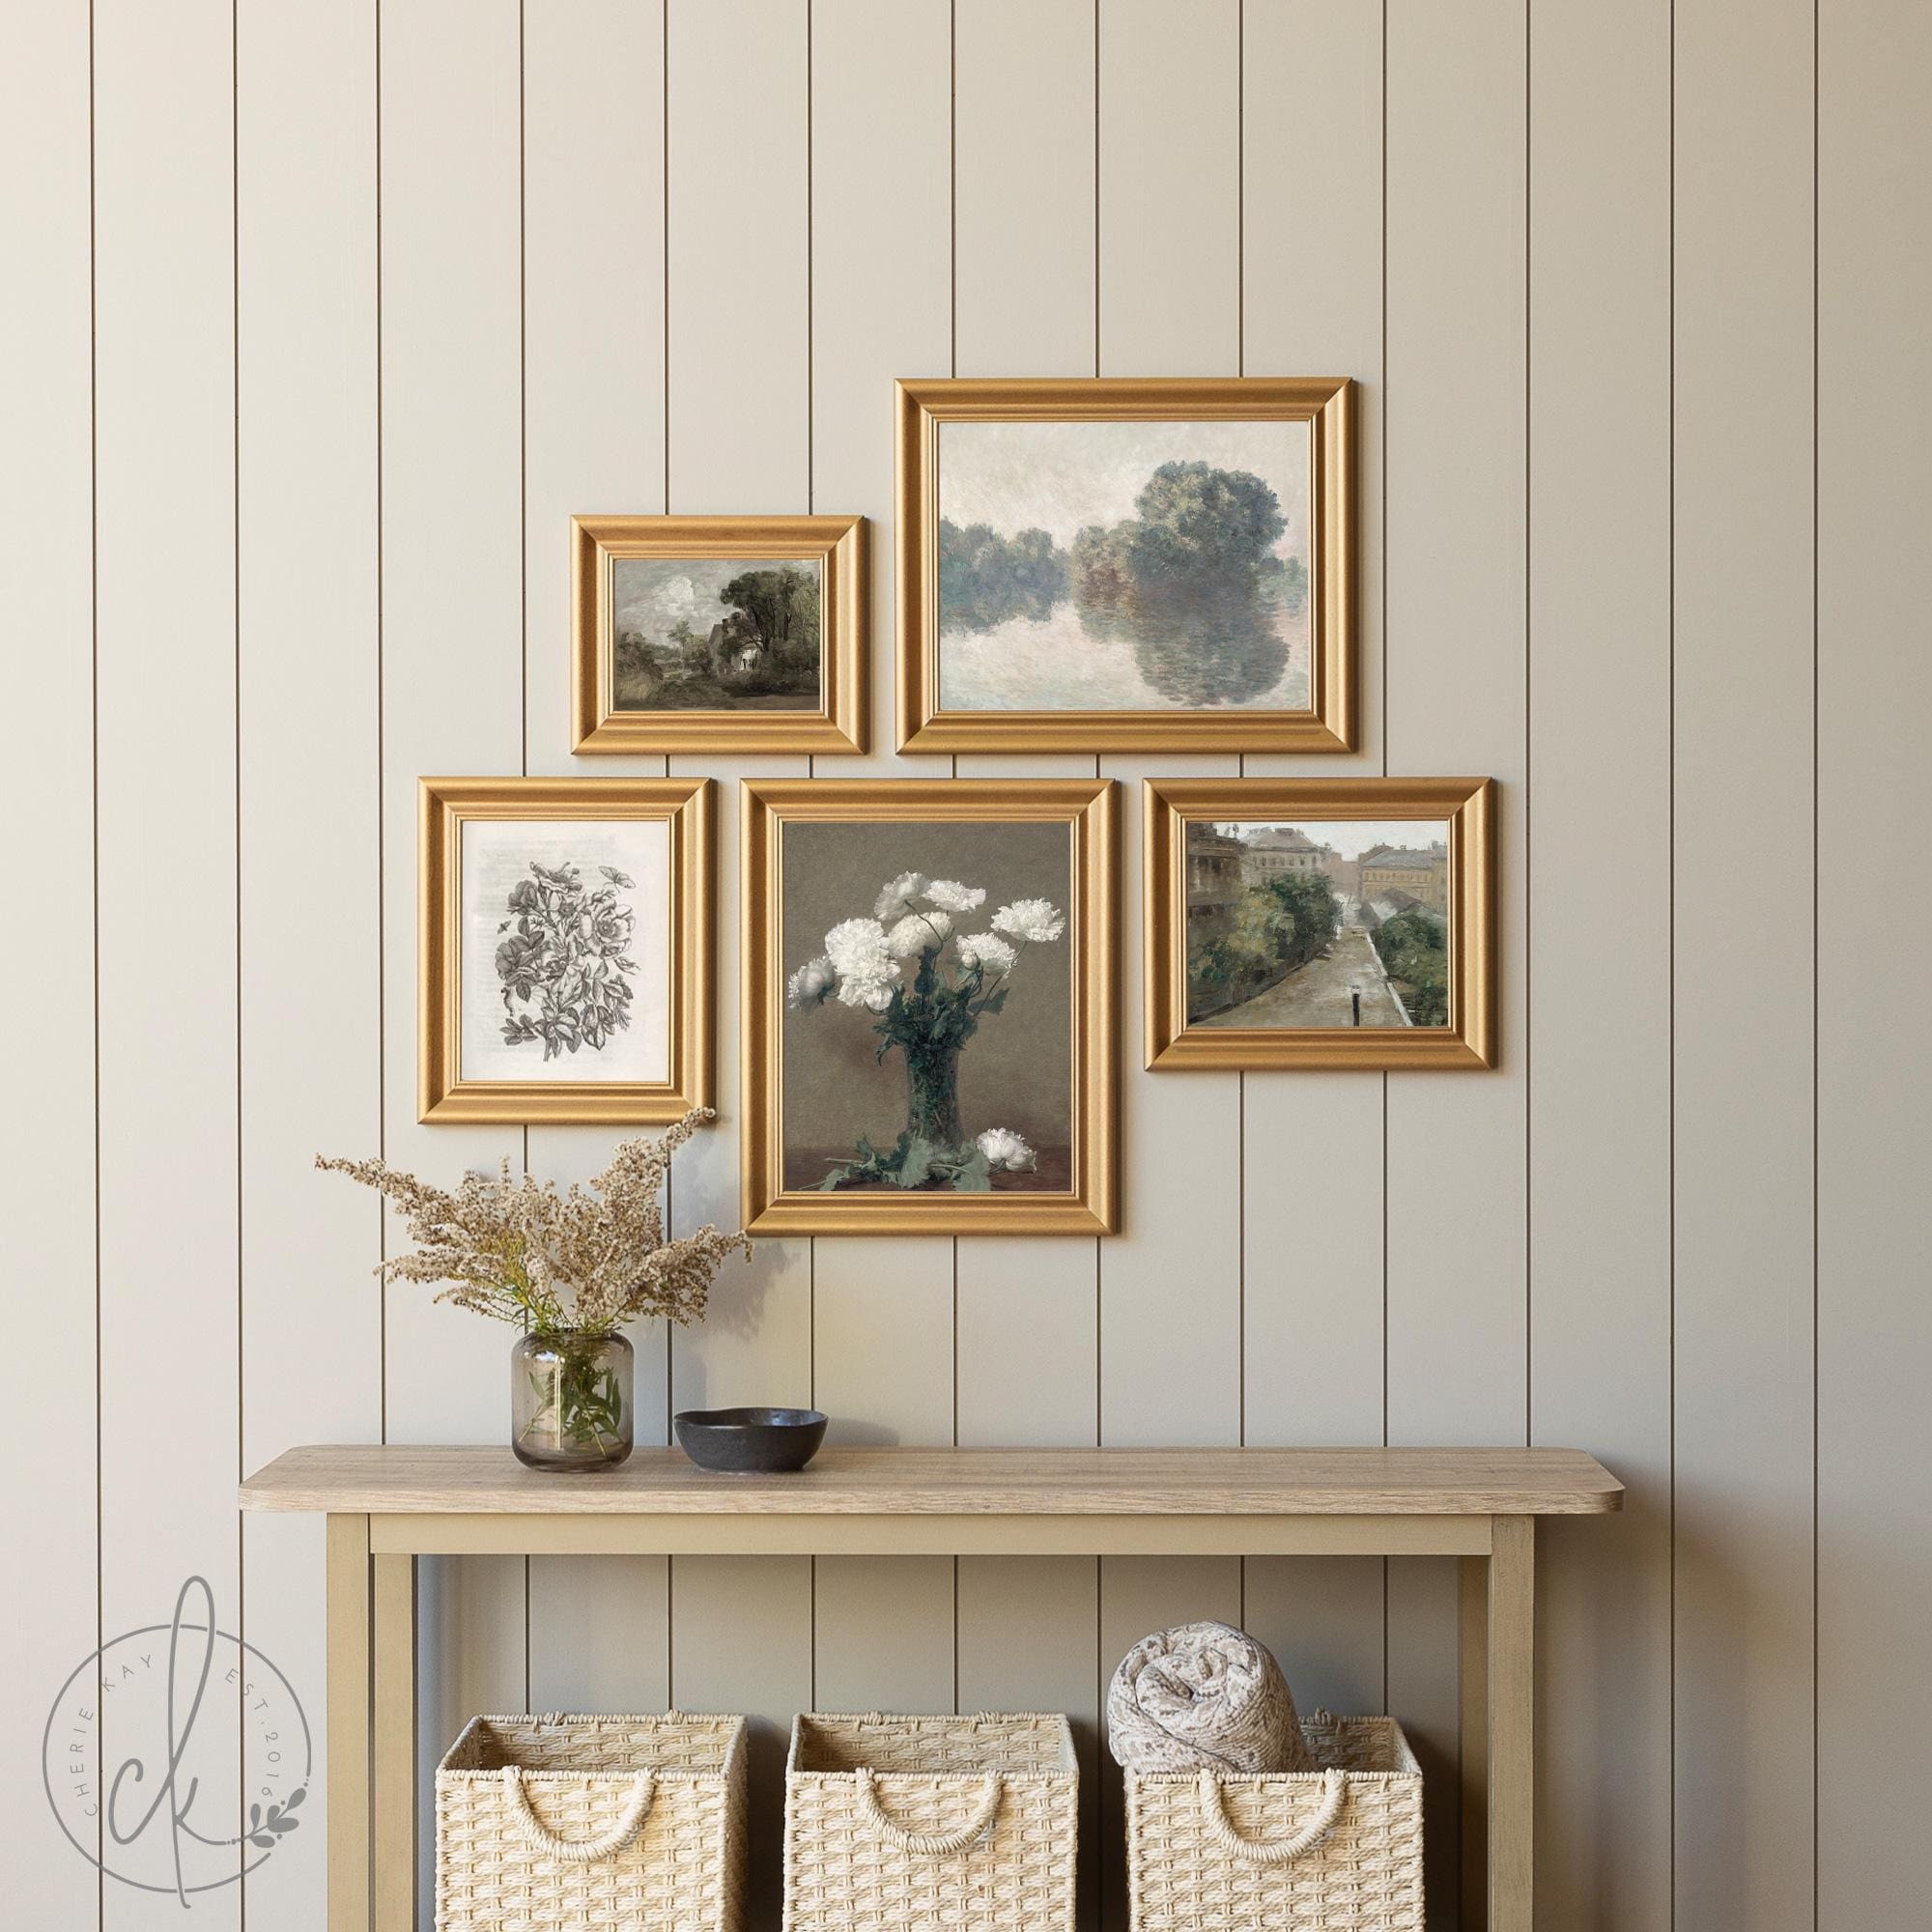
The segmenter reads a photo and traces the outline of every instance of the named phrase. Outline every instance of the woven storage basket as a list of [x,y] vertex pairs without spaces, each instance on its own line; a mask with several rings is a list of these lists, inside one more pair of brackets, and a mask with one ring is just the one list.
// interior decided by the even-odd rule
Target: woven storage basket
[[1320,1771],[1313,1774],[1216,1775],[1210,1773],[1125,1774],[1132,1932],[1419,1932],[1424,1928],[1422,1783],[1420,1770],[1397,1723],[1384,1718],[1336,1719],[1321,1711],[1301,1725]]
[[794,1723],[786,1776],[783,1932],[979,1932],[979,1928],[1027,1928],[1027,1932],[1073,1932],[1079,1771],[1065,1716],[799,1716]]
[[475,1717],[453,1745],[437,1774],[437,1932],[740,1932],[742,1921],[746,1749],[742,1718],[673,1715]]

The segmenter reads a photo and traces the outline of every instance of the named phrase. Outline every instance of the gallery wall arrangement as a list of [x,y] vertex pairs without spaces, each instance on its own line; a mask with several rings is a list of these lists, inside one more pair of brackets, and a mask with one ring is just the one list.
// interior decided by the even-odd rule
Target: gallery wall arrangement
[[[573,1455],[603,1453],[616,1386],[642,1463],[684,1412],[756,1404],[829,1418],[821,1459],[862,1448],[1578,1445],[1628,1486],[1623,1513],[1538,1534],[1537,1901],[1543,1923],[1610,1932],[1793,1932],[1914,1922],[1932,1882],[1927,1788],[1922,1242],[1908,1212],[1929,1131],[1914,788],[1929,730],[1913,557],[1931,511],[1924,467],[1928,19],[1905,2],[1395,0],[96,0],[0,19],[0,250],[12,286],[0,607],[14,727],[1,783],[21,840],[5,1187],[22,1321],[1,1382],[15,1548],[0,1596],[29,1743],[0,1758],[10,1918],[73,1932],[151,1932],[180,1922],[179,1850],[202,1932],[325,1932],[323,1813],[342,1779],[324,1719],[325,1533],[313,1517],[235,1510],[237,1481],[297,1444],[504,1444],[516,1335],[436,1305],[402,1225],[317,1153],[458,1194],[469,1174],[629,1186],[639,1140],[679,1134],[648,1252],[703,1256],[711,1293],[609,1300],[598,1348],[518,1364],[571,1393]],[[1065,1712],[1079,1763],[1082,1932],[1125,1923],[1127,1789],[1106,1743],[1109,1673],[1149,1632],[1225,1624],[1278,1658],[1300,1709],[1398,1720],[1420,1768],[1431,1926],[1470,1932],[1454,1556],[572,1555],[424,1556],[414,1647],[425,1773],[478,1713],[743,1712],[751,1815],[774,1818],[796,1713]],[[245,1849],[152,1828],[124,1841],[75,1792],[167,1755],[165,1706],[68,1695],[155,1633],[212,1668],[191,1742],[204,1803],[260,1803]],[[781,1876],[767,1845],[750,1871],[753,1924],[776,1924]]]

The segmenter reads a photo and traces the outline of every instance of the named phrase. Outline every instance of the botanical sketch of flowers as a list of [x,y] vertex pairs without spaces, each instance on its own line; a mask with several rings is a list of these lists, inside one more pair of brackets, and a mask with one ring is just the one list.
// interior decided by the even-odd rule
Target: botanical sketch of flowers
[[636,886],[627,874],[605,865],[595,867],[606,883],[588,891],[575,864],[553,867],[531,861],[528,877],[511,888],[495,959],[505,1013],[501,1035],[507,1045],[542,1042],[544,1062],[583,1047],[600,1052],[613,1035],[629,1026],[636,962],[629,955],[635,913],[618,895]]

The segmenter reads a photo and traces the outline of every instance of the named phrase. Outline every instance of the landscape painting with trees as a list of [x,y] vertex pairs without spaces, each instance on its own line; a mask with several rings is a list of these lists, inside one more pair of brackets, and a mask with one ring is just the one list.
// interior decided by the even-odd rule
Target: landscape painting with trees
[[1189,1025],[1236,1028],[1441,1028],[1450,1022],[1448,824],[1434,820],[1218,823],[1191,818],[1186,825],[1185,872],[1187,1014]]
[[1306,421],[1165,421],[943,422],[938,440],[938,643],[940,705],[949,711],[1306,710],[1310,703],[1310,431]]
[[619,557],[612,564],[611,695],[617,711],[714,710],[761,711],[817,710],[821,700],[821,570],[818,560]]

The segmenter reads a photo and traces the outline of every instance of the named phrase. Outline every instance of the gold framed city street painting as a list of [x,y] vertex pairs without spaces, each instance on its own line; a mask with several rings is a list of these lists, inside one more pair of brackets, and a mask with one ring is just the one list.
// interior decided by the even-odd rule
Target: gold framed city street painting
[[1146,1060],[1149,1068],[1486,1067],[1495,1064],[1493,781],[1463,779],[1147,781],[1144,790]]
[[868,599],[866,519],[854,516],[740,517],[582,516],[573,518],[573,750],[579,753],[859,753],[867,749]]
[[712,975],[714,853],[711,781],[702,779],[437,778],[420,781],[419,1116],[423,1121],[665,1123],[713,1100]]
[[743,781],[743,1216],[753,1234],[1103,1234],[1115,1230],[1115,981],[1117,788],[1106,781]]
[[898,744],[916,752],[1345,752],[1354,745],[1352,385],[1347,379],[915,381],[896,384]]

